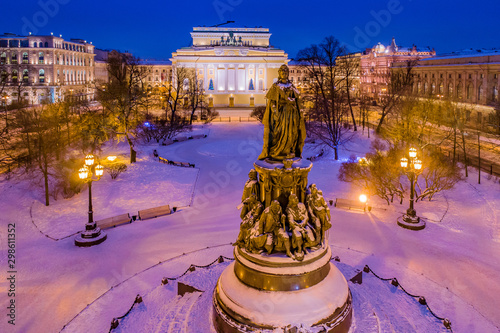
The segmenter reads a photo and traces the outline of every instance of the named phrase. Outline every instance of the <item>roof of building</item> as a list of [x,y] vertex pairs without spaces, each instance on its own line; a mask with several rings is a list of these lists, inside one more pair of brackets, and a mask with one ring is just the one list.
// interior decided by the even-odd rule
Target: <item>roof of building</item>
[[435,57],[423,60],[422,61],[442,60],[449,59],[469,58],[474,57],[485,57],[495,55],[500,55],[500,49],[464,49],[466,50],[457,51],[445,54],[436,55]]

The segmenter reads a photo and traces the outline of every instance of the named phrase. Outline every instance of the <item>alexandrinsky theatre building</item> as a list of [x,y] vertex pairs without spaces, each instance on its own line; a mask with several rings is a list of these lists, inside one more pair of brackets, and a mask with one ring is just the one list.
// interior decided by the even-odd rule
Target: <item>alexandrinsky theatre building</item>
[[288,63],[288,55],[282,50],[270,46],[270,34],[268,28],[233,28],[211,27],[194,27],[191,33],[192,39],[192,46],[182,48],[173,53],[171,59],[174,76],[177,67],[192,68],[196,70],[198,80],[202,83],[210,106],[251,107],[265,104],[265,95],[267,90],[278,77],[278,70],[281,65]]

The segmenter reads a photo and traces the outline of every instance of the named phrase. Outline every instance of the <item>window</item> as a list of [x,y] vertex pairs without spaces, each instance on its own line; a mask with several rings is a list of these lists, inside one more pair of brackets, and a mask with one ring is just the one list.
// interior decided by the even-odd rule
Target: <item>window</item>
[[426,81],[424,84],[423,92],[424,94],[428,92],[428,84]]
[[453,85],[451,82],[448,86],[448,94],[449,96],[453,96]]
[[458,74],[458,78],[461,79],[461,74]]
[[261,79],[259,79],[259,90],[262,91],[264,90],[263,80]]
[[9,47],[19,47],[19,40],[10,40],[9,43]]
[[0,54],[0,64],[6,64],[6,53],[4,52]]
[[18,80],[18,72],[17,70],[13,70],[12,73],[12,82],[17,84]]
[[424,78],[427,78],[427,74],[426,75],[425,73]]
[[24,83],[28,83],[29,79],[29,73],[28,69],[24,69],[26,70],[23,70],[23,81]]
[[494,74],[494,79],[497,79],[498,78],[498,74]]
[[18,62],[17,53],[13,53],[11,56],[11,64],[17,64]]
[[493,88],[493,96],[492,96],[494,101],[498,101],[498,88],[499,87],[495,86]]
[[40,83],[44,83],[45,81],[45,76],[44,69],[40,69],[39,72],[39,81]]
[[419,95],[421,92],[421,82],[418,82],[417,85],[417,91]]
[[481,84],[478,88],[477,99],[479,101],[481,101],[483,97],[483,88]]
[[23,52],[22,57],[22,62],[23,64],[27,64],[29,63],[29,59],[28,54],[27,52]]
[[38,64],[44,64],[44,54],[43,52],[39,52],[39,57]]
[[443,74],[440,74],[440,78],[442,79],[443,78]]
[[472,93],[473,89],[472,84],[470,84],[467,86],[466,97],[468,99],[472,99]]
[[469,79],[472,79],[472,74],[469,74]]
[[29,41],[27,40],[21,40],[21,47],[29,47]]
[[259,69],[259,75],[262,75],[263,73],[263,69]]
[[434,94],[435,93],[436,85],[435,83],[432,83],[431,88],[431,93]]
[[8,77],[8,75],[6,71],[4,69],[1,73],[0,78],[0,82],[4,83],[5,82],[7,81]]
[[432,78],[435,78],[435,74],[432,74]]
[[484,74],[480,74],[480,78],[483,79],[484,78]]
[[444,94],[444,84],[442,83],[440,83],[439,88],[439,94],[442,94],[440,95]]
[[45,46],[44,44],[45,48],[48,48],[48,42],[45,42]]
[[457,85],[456,94],[456,95],[458,99],[462,99],[463,97],[462,85],[461,83]]
[[452,74],[449,74],[449,79],[453,78],[452,77]]

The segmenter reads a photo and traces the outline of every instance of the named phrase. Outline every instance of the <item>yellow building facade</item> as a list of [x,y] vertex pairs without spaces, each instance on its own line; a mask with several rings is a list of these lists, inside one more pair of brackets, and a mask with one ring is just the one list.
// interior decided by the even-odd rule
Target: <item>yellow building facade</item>
[[181,67],[194,69],[198,80],[202,85],[208,100],[209,106],[250,107],[265,104],[265,95],[267,90],[278,77],[278,70],[281,65],[288,63],[288,55],[282,50],[272,47],[269,42],[271,34],[267,28],[232,28],[210,27],[194,27],[191,33],[192,41],[192,46],[179,49],[172,53],[172,75],[176,76],[176,69]]

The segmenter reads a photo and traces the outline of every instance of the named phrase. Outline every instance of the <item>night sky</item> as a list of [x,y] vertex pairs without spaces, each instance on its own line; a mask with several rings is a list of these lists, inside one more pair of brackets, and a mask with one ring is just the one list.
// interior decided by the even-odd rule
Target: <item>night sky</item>
[[333,35],[353,51],[362,50],[379,42],[388,45],[394,36],[398,45],[405,47],[415,45],[420,48],[434,47],[438,54],[470,48],[500,48],[500,0],[468,1],[367,0],[285,1],[221,0],[177,1],[79,0],[29,0],[25,1],[3,1],[1,9],[0,34],[6,32],[26,34],[30,31],[36,34],[62,34],[64,39],[79,38],[91,41],[99,48],[127,51],[146,59],[169,59],[172,52],[181,47],[190,45],[190,33],[193,26],[210,26],[233,20],[237,22],[224,27],[268,27],[271,33],[271,45],[285,50],[292,59],[299,50],[313,43],[318,43],[326,36]]

